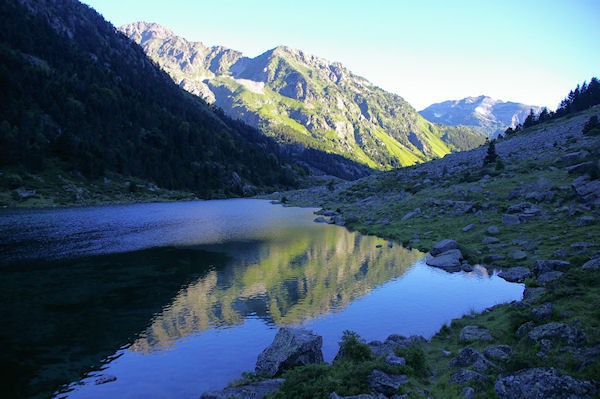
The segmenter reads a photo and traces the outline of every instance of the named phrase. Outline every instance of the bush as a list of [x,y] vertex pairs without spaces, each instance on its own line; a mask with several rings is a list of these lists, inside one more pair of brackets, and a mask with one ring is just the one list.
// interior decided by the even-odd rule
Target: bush
[[341,359],[348,360],[355,362],[360,362],[373,359],[373,355],[369,347],[363,339],[355,332],[348,330],[344,330],[341,341],[339,342]]
[[589,135],[593,136],[600,135],[600,124],[596,115],[590,117],[584,126],[581,132],[585,135]]
[[417,344],[414,344],[407,347],[397,347],[393,350],[397,355],[405,358],[407,366],[413,371],[416,376],[424,377],[429,375],[429,370],[426,359],[425,354],[421,346]]

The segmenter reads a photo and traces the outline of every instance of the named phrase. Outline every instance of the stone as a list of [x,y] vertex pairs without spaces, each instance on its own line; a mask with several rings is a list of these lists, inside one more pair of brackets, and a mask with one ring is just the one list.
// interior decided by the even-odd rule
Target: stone
[[532,309],[532,315],[536,320],[540,321],[544,321],[550,319],[552,315],[554,308],[553,309],[553,304],[549,302],[546,302],[539,307]]
[[521,260],[527,258],[528,255],[527,252],[520,250],[514,250],[509,253],[509,257],[514,260]]
[[397,375],[387,374],[379,370],[373,370],[372,374],[368,378],[369,386],[373,391],[381,393],[388,396],[395,394],[400,386],[408,383],[408,377],[405,375]]
[[497,238],[495,237],[491,237],[487,236],[482,239],[482,244],[486,245],[491,244],[498,243],[500,240]]
[[580,226],[584,226],[591,225],[595,223],[596,223],[596,218],[592,216],[582,216],[584,217],[577,218],[576,221],[577,225]]
[[444,239],[436,244],[432,249],[431,252],[430,250],[431,255],[436,256],[442,253],[452,249],[458,249],[458,244],[455,240],[449,239]]
[[498,346],[485,348],[483,353],[487,358],[497,360],[506,360],[512,355],[513,351],[511,347],[507,345],[500,345]]
[[546,272],[539,275],[537,279],[537,282],[545,286],[548,282],[552,281],[562,276],[565,273],[558,271],[549,271],[551,272]]
[[528,321],[520,325],[516,332],[517,337],[523,337],[527,335],[534,327],[535,329],[535,322],[531,321]]
[[461,390],[461,394],[463,398],[467,399],[471,399],[475,397],[475,390],[471,387],[466,387]]
[[524,202],[510,206],[507,210],[508,213],[518,213],[522,212],[526,209],[532,206],[533,204],[529,202]]
[[463,233],[464,232],[467,232],[471,230],[475,227],[475,224],[470,224],[462,228]]
[[524,301],[528,301],[533,300],[546,291],[546,289],[542,287],[528,287],[527,289],[526,287],[523,293],[523,299]]
[[432,266],[440,268],[448,272],[456,272],[461,270],[462,253],[457,249],[452,249],[435,256],[428,255],[426,258],[426,265]]
[[468,384],[472,382],[486,382],[490,381],[490,377],[471,370],[462,369],[454,372],[450,375],[449,380],[450,383],[458,385],[463,385]]
[[502,223],[505,225],[517,225],[521,223],[521,222],[518,215],[508,214],[503,214],[502,217]]
[[323,362],[322,347],[322,337],[315,334],[309,330],[293,328],[281,328],[277,333],[271,345],[264,350],[258,357],[255,369],[256,374],[272,377],[287,369],[311,363],[319,363]]
[[532,277],[532,272],[528,268],[524,267],[513,267],[501,271],[498,276],[510,282],[517,282],[521,283],[527,278]]
[[494,339],[491,335],[489,330],[487,329],[476,326],[465,326],[460,332],[459,337],[459,341],[464,342],[481,341],[490,342],[494,340]]
[[467,347],[460,350],[455,357],[449,360],[448,367],[451,368],[457,368],[468,367],[473,366],[480,371],[485,371],[490,368],[494,369],[496,366],[487,359],[484,354],[477,350],[471,347]]
[[494,386],[494,390],[497,396],[501,399],[519,399],[523,398],[534,399],[561,399],[565,398],[574,399],[592,398],[598,391],[591,382],[576,379],[569,376],[563,376],[555,368],[533,368],[522,370],[512,375],[502,376],[497,379]]
[[[368,345],[372,352],[376,357],[387,356],[387,354],[393,353],[396,347],[407,347],[419,343],[427,342],[423,337],[419,336],[412,336],[408,338],[397,334],[392,334],[384,342],[378,341],[372,341],[368,343]],[[336,358],[338,357],[336,354]]]
[[599,257],[586,262],[582,266],[583,269],[596,269],[600,268],[600,257]]
[[336,211],[332,210],[324,210],[326,211],[322,212],[322,215],[328,217],[336,216],[338,213]]
[[586,162],[570,166],[566,168],[568,173],[571,174],[575,174],[584,173],[594,166],[594,162],[592,161],[588,161],[590,162]]
[[416,208],[416,209],[405,214],[401,219],[401,221],[404,221],[412,218],[417,217],[421,214],[421,210],[420,208]]
[[568,270],[571,266],[570,262],[561,260],[538,260],[534,262],[533,271],[538,274],[539,274],[551,271],[560,271],[564,272]]
[[488,227],[486,231],[487,231],[488,234],[493,235],[498,234],[499,232],[498,226],[492,225]]
[[327,220],[322,216],[319,216],[313,220],[314,222],[319,223],[326,223]]
[[117,380],[117,377],[113,375],[111,375],[105,374],[107,375],[102,375],[97,378],[96,379],[94,382],[95,385],[100,385],[115,381]]
[[496,261],[499,260],[505,259],[505,255],[501,254],[489,254],[484,257],[484,262],[487,263],[491,263]]
[[333,217],[334,223],[339,226],[345,226],[345,222],[342,216],[340,215],[338,215]]
[[586,337],[584,333],[569,325],[564,323],[551,322],[546,324],[541,325],[534,328],[527,334],[529,339],[534,342],[540,341],[543,339],[558,340],[567,345],[580,346],[585,342]]
[[586,181],[586,179],[581,177],[576,179],[572,182],[572,186],[579,200],[584,203],[592,202],[600,196],[600,180]]
[[560,158],[561,162],[571,163],[580,159],[587,157],[589,154],[589,152],[584,150],[582,151],[581,151],[570,153],[564,155]]
[[385,359],[385,363],[386,363],[393,366],[404,366],[406,365],[406,361],[404,357],[400,357],[394,354],[395,353],[391,353],[387,355]]
[[214,391],[206,392],[199,398],[204,399],[261,399],[265,396],[278,390],[284,382],[284,379],[273,379],[269,380],[265,380],[237,387],[226,388],[219,391]]
[[553,252],[552,256],[554,257],[563,258],[568,256],[568,251],[562,248]]

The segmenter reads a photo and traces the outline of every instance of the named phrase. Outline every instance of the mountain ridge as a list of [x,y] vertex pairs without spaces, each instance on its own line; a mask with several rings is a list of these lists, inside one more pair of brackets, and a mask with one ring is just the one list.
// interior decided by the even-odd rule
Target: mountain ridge
[[[133,40],[183,88],[222,108],[227,114],[259,128],[282,143],[299,143],[303,146],[341,155],[373,168],[386,169],[414,164],[443,156],[452,151],[476,147],[486,140],[467,128],[447,127],[430,123],[420,116],[401,96],[384,91],[364,78],[354,74],[339,62],[330,62],[321,58],[287,46],[278,46],[253,58],[245,57],[241,52],[220,46],[207,47],[202,42],[191,42],[174,34],[170,29],[154,23],[138,22],[120,27],[121,32]],[[461,140],[448,140],[449,135]]]

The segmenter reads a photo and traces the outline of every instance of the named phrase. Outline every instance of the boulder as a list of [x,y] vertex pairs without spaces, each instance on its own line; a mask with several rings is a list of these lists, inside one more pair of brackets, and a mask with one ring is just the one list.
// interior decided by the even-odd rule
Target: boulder
[[431,255],[436,256],[444,252],[454,249],[458,249],[458,244],[455,240],[449,239],[444,239],[436,244],[432,249],[430,252]]
[[594,162],[592,161],[582,163],[578,164],[567,167],[566,169],[569,174],[575,174],[584,173],[594,166]]
[[513,351],[511,347],[507,345],[500,345],[498,346],[485,348],[483,353],[487,358],[497,360],[506,360],[512,355]]
[[501,271],[498,276],[510,282],[517,282],[521,283],[527,278],[531,277],[532,275],[531,271],[525,267],[513,267]]
[[501,399],[519,399],[523,398],[534,399],[560,399],[564,398],[575,399],[591,398],[598,392],[593,384],[587,381],[579,380],[573,378],[569,376],[563,376],[558,371],[553,368],[533,368],[523,370],[511,375],[504,376],[497,379],[494,388],[496,395]]
[[535,322],[531,321],[527,321],[520,325],[516,332],[517,337],[523,337],[527,335],[534,327],[535,329]]
[[498,226],[492,225],[488,227],[486,231],[487,231],[488,234],[493,235],[498,234],[499,232]]
[[326,223],[327,221],[323,216],[319,216],[313,220],[314,222],[319,223]]
[[502,223],[505,225],[517,225],[521,223],[521,222],[518,215],[508,214],[503,214],[502,217]]
[[593,259],[589,261],[588,261],[582,265],[582,268],[587,269],[596,269],[600,268],[600,257],[598,258]]
[[531,301],[533,300],[546,291],[546,289],[542,287],[529,287],[524,290],[523,295],[523,300],[526,301]]
[[412,218],[417,217],[421,214],[421,210],[420,208],[416,208],[416,209],[404,215],[401,219],[401,221],[404,221]]
[[491,244],[497,243],[501,240],[497,239],[499,238],[486,236],[482,239],[482,244],[486,245]]
[[424,338],[420,336],[412,336],[408,338],[397,334],[392,334],[384,342],[378,341],[372,341],[368,343],[368,345],[374,355],[378,357],[393,353],[396,347],[407,347],[416,344],[426,342]]
[[553,304],[549,302],[547,302],[536,308],[532,309],[532,315],[536,320],[540,321],[544,321],[550,319],[552,315],[554,308],[553,309]]
[[472,382],[486,382],[490,381],[490,377],[471,370],[462,369],[454,372],[450,375],[449,380],[450,383],[458,385],[463,385],[468,384]]
[[237,387],[226,388],[219,391],[212,391],[202,394],[201,399],[261,399],[265,396],[278,390],[284,382],[284,379],[272,379],[270,380],[265,380]]
[[592,202],[597,199],[600,195],[600,180],[587,181],[583,176],[576,179],[572,182],[572,186],[579,200],[584,203]]
[[461,394],[463,398],[467,399],[471,399],[475,397],[475,390],[471,387],[466,387],[461,390]]
[[592,216],[582,216],[584,217],[577,218],[576,221],[577,225],[580,226],[584,226],[591,225],[595,223],[596,223],[596,218]]
[[566,261],[558,260],[538,260],[534,262],[533,270],[537,275],[551,271],[559,271],[566,272],[571,266],[570,262]]
[[399,375],[387,374],[379,370],[373,370],[372,374],[368,378],[369,387],[370,387],[372,391],[378,392],[388,396],[395,394],[400,386],[408,383],[408,377],[405,375]]
[[520,250],[514,250],[509,253],[509,257],[514,260],[521,260],[527,258],[528,255],[527,252]]
[[464,232],[467,232],[474,228],[475,226],[475,224],[470,224],[462,228],[463,233]]
[[384,362],[392,366],[404,366],[406,365],[406,361],[404,357],[400,357],[394,354],[395,353],[391,353],[387,355]]
[[100,375],[94,382],[95,385],[100,385],[115,381],[117,380],[117,377],[113,375],[103,374],[105,375]]
[[461,262],[463,258],[462,253],[457,249],[451,249],[446,251],[435,256],[428,255],[426,258],[426,264],[430,266],[441,268],[449,272],[456,272],[461,270]]
[[508,213],[518,213],[522,212],[526,209],[532,206],[533,204],[529,202],[523,202],[521,203],[520,203],[510,206],[507,210]]
[[476,326],[466,326],[460,331],[459,338],[459,342],[466,342],[481,341],[490,342],[494,340],[494,339],[491,335],[489,330],[487,329]]
[[557,340],[567,345],[579,346],[585,342],[586,337],[584,333],[569,325],[564,323],[551,322],[546,324],[541,325],[534,328],[527,334],[529,339],[534,342],[538,342],[544,339]]
[[450,360],[448,366],[450,368],[457,368],[468,367],[472,366],[480,371],[485,371],[490,368],[496,368],[496,366],[487,359],[484,354],[479,351],[471,347],[467,347],[460,350],[455,357]]
[[265,375],[271,377],[276,375],[287,369],[311,363],[319,363],[323,362],[322,348],[322,337],[317,335],[310,331],[302,329],[288,328],[281,328],[277,333],[271,345],[264,350],[258,357],[255,369],[256,374]]
[[540,274],[537,279],[537,282],[545,286],[548,282],[552,281],[562,276],[565,273],[558,271],[551,271]]
[[492,263],[498,260],[500,260],[505,259],[505,255],[501,254],[489,254],[485,256],[484,261],[484,262],[488,263]]

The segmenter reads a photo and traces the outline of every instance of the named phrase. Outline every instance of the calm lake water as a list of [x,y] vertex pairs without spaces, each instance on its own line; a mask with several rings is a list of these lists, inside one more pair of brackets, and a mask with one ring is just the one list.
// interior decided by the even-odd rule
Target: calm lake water
[[38,210],[1,210],[0,215],[0,290],[3,352],[0,356],[1,384],[11,397],[126,398],[197,398],[205,390],[221,388],[245,371],[252,371],[258,354],[270,344],[279,326],[302,326],[322,335],[325,360],[333,360],[343,330],[352,329],[368,340],[382,340],[390,334],[432,336],[444,324],[461,315],[522,297],[523,285],[508,283],[481,268],[471,273],[450,274],[424,265],[421,253],[372,236],[364,236],[341,227],[314,223],[313,209],[287,208],[259,200],[238,199],[232,200]]

